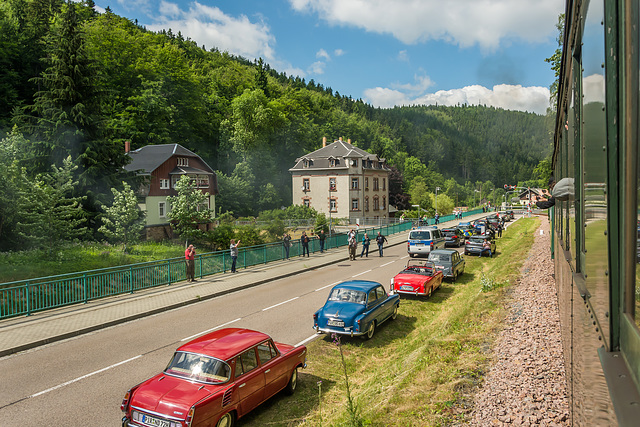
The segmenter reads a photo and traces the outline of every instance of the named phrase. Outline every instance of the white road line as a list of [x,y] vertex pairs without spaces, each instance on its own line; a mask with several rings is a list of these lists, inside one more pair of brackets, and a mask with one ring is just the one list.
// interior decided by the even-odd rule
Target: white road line
[[28,397],[33,398],[42,395],[55,390],[71,384],[94,375],[129,362],[142,357],[142,354],[118,363],[109,366],[77,378],[58,385],[45,390],[34,394]]
[[262,309],[262,311],[265,311],[276,307],[292,301],[297,299],[300,297],[295,297],[290,299],[274,305],[266,308]]
[[354,278],[367,273],[372,271],[371,269],[369,270],[367,270],[358,274],[352,276],[350,277]]
[[238,318],[223,324],[207,330],[198,333],[188,337],[182,339],[179,341],[183,342],[199,336],[207,333],[219,328],[226,326],[230,324],[238,321],[242,319],[243,318]]
[[379,267],[383,267],[391,264],[397,261],[394,261],[396,260],[389,262],[379,266]]
[[341,282],[335,282],[333,283],[317,289],[316,288],[315,292],[325,289],[329,287],[331,287],[338,284],[339,283]]
[[307,343],[308,342],[319,336],[319,334],[315,334],[311,336],[302,341],[295,345],[295,347],[297,347]]

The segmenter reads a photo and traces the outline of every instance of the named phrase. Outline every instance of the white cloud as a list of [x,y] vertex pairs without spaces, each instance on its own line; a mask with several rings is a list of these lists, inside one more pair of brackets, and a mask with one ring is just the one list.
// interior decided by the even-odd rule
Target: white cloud
[[156,17],[154,25],[148,25],[147,28],[153,31],[157,31],[170,28],[175,35],[179,30],[184,36],[196,41],[200,45],[204,45],[208,48],[214,47],[220,50],[244,57],[250,60],[261,57],[268,61],[274,61],[275,57],[274,45],[276,39],[271,33],[269,26],[262,22],[252,22],[245,16],[234,17],[227,15],[218,8],[204,5],[197,2],[191,2],[186,10],[174,3],[162,1],[160,8],[160,16]]
[[398,83],[392,84],[392,88],[406,92],[410,92],[418,94],[422,94],[430,87],[434,84],[430,77],[426,76],[419,76],[417,75],[413,77],[417,80],[415,84],[402,84]]
[[540,114],[545,114],[546,110],[549,105],[549,89],[542,87],[524,87],[520,85],[509,85],[501,84],[489,89],[479,85],[466,86],[460,89],[444,90],[415,97],[411,97],[401,90],[377,87],[363,91],[365,99],[376,107],[387,108],[402,105],[447,105],[454,106],[459,104],[476,105],[484,105],[511,110],[534,112]]
[[403,50],[399,52],[397,58],[400,61],[405,62],[409,62],[409,58],[407,50]]
[[564,2],[560,0],[543,0],[533,1],[511,0],[461,0],[444,2],[440,0],[394,0],[391,6],[389,0],[289,0],[292,8],[300,12],[315,13],[329,24],[361,28],[374,33],[389,33],[402,42],[410,44],[432,40],[442,40],[464,47],[478,45],[485,49],[494,50],[508,39],[513,37],[530,42],[545,42],[558,34],[555,25],[558,15],[564,11]]
[[309,68],[309,70],[308,70],[310,74],[315,74],[319,75],[324,74],[326,63],[322,61],[317,61],[312,64]]
[[342,56],[347,53],[342,49],[335,49],[334,51],[334,55],[340,57],[338,56]]
[[320,49],[316,54],[316,58],[323,58],[328,61],[332,59],[331,58],[329,54],[324,49]]

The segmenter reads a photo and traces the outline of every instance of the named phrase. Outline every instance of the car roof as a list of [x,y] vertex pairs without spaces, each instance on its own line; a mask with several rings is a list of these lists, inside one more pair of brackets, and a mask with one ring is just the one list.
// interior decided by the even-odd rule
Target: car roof
[[458,251],[452,249],[435,249],[429,252],[432,253],[438,254],[439,253],[447,254],[451,254]]
[[372,289],[378,286],[383,286],[379,283],[374,281],[358,280],[354,280],[350,281],[347,281],[340,283],[331,289],[340,288],[349,289],[362,291],[367,292]]
[[191,352],[211,356],[223,360],[227,360],[247,349],[270,338],[269,335],[253,330],[237,328],[225,328],[210,333],[197,338],[179,347],[177,351]]

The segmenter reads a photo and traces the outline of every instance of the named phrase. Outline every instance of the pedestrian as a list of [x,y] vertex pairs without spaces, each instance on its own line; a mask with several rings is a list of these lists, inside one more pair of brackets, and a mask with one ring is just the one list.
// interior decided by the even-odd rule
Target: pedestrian
[[189,245],[185,251],[186,275],[187,282],[195,281],[194,277],[195,271],[195,255],[196,253],[194,245]]
[[487,239],[485,239],[483,245],[482,251],[480,252],[479,257],[483,257],[482,256],[483,253],[488,251],[489,255],[489,257],[492,257],[491,246],[491,244],[489,240]]
[[305,234],[307,233],[303,231],[300,241],[302,248],[302,252],[301,256],[305,257],[304,256],[305,252],[306,252],[308,258],[309,256],[309,237]]
[[362,258],[365,254],[367,258],[368,256],[370,243],[370,239],[366,233],[365,233],[362,240],[362,244],[363,246],[362,251],[360,257]]
[[324,230],[320,230],[320,232],[318,235],[319,244],[320,248],[320,252],[323,253],[324,251],[324,245],[326,237]]
[[235,239],[231,239],[230,242],[230,253],[232,261],[231,270],[232,273],[236,273],[236,266],[239,250],[238,252],[238,247],[240,243],[240,239],[236,244]]
[[439,224],[439,219],[440,217],[438,213],[436,211],[435,216],[435,223],[436,225]]
[[283,245],[285,252],[286,258],[288,261],[289,257],[290,250],[291,244],[291,236],[287,233],[285,233],[283,237]]
[[382,235],[379,231],[377,237],[376,235],[376,240],[378,247],[379,252],[379,256],[382,257],[383,255],[383,245],[386,241],[388,244],[388,242],[385,236]]
[[354,233],[350,235],[349,240],[349,259],[352,260],[356,260],[357,241],[355,233]]
[[498,237],[501,237],[502,235],[503,227],[503,223],[501,222],[499,222],[497,228],[498,233]]

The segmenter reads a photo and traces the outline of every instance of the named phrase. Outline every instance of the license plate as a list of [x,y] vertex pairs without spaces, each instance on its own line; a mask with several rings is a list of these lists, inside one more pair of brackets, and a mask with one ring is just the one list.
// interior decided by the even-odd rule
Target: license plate
[[166,420],[159,419],[148,415],[143,414],[142,417],[142,422],[147,425],[157,427],[170,427],[170,422]]
[[409,285],[403,285],[399,288],[402,290],[408,291],[412,291],[414,290],[413,286]]
[[418,247],[422,247],[425,245],[422,243],[416,243],[415,246]]
[[330,320],[327,322],[328,326],[344,327],[344,322],[339,320]]
[[436,265],[435,267],[440,269],[444,269],[444,266],[440,265]]

